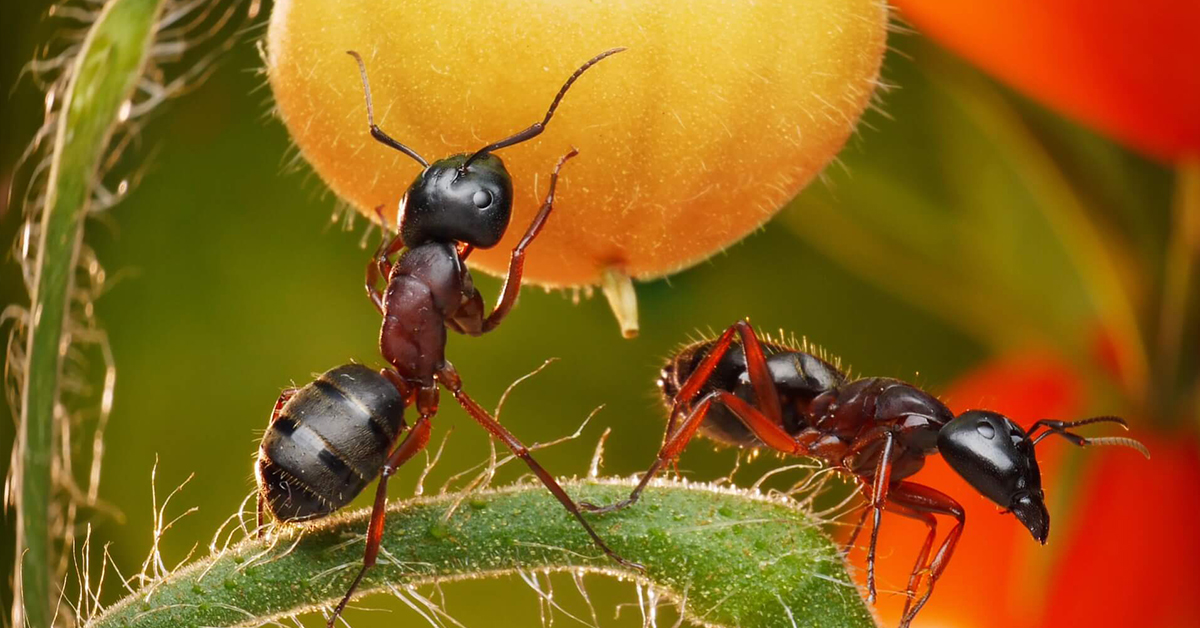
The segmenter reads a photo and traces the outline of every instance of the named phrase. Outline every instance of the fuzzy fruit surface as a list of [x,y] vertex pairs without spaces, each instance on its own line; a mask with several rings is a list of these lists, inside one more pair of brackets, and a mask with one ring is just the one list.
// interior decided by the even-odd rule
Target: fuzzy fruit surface
[[622,46],[628,50],[591,68],[572,88],[540,138],[499,151],[514,179],[513,223],[499,246],[472,254],[471,265],[496,275],[506,270],[509,252],[538,208],[555,161],[575,145],[581,156],[564,169],[552,217],[527,257],[525,280],[553,287],[597,284],[605,268],[643,279],[666,275],[699,262],[758,228],[826,166],[847,139],[875,89],[886,40],[887,9],[881,0],[765,0],[752,4],[722,0],[596,2],[580,0],[432,1],[282,0],[275,5],[268,33],[268,71],[278,110],[304,157],[335,193],[368,216],[381,204],[393,226],[398,202],[421,168],[414,161],[373,141],[368,133],[363,96],[356,66],[345,50],[358,50],[367,62],[378,125],[429,160],[475,150],[539,121],[563,81],[582,63],[606,49]]

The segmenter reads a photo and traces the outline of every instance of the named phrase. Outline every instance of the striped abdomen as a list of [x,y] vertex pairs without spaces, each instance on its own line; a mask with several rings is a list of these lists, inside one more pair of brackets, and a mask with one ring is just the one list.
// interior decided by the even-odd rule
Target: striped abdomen
[[259,489],[271,513],[280,521],[306,520],[325,516],[350,502],[379,474],[393,443],[404,428],[404,402],[395,386],[377,372],[359,364],[348,364],[328,371],[295,393],[269,427],[261,442],[256,469]]

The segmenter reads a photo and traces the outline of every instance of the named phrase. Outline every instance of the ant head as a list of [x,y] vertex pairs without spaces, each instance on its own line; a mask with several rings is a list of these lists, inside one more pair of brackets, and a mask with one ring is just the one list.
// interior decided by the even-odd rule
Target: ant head
[[357,52],[347,51],[357,62],[362,80],[370,134],[375,140],[405,154],[425,168],[410,186],[400,204],[400,235],[406,246],[413,247],[430,241],[463,242],[478,248],[488,248],[496,245],[502,237],[510,221],[512,204],[512,180],[502,161],[491,153],[497,150],[532,139],[542,133],[571,85],[589,68],[604,59],[625,49],[615,48],[595,56],[580,67],[567,79],[554,98],[543,119],[509,137],[487,145],[471,154],[459,154],[435,162],[431,165],[414,150],[389,136],[375,124],[370,89],[364,62]]
[[937,449],[954,470],[979,492],[1000,506],[1010,511],[1027,527],[1034,538],[1044,545],[1049,531],[1049,514],[1045,507],[1040,475],[1034,449],[1034,442],[1022,428],[1010,419],[998,413],[981,410],[972,410],[963,413],[947,424],[938,432]]
[[406,246],[413,247],[431,241],[462,242],[484,249],[495,246],[505,233],[511,217],[513,188],[511,178],[501,159],[491,154],[478,155],[468,164],[469,155],[459,154],[435,162],[426,168],[410,186],[400,205],[400,235]]

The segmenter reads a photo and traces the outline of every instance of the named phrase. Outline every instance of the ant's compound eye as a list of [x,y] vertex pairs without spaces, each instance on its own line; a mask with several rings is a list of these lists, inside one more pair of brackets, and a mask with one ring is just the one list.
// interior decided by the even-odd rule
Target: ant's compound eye
[[995,429],[988,421],[980,421],[976,428],[980,436],[989,440],[993,439],[995,435]]
[[491,193],[486,190],[478,190],[473,194],[472,199],[473,202],[477,208],[482,209],[486,208],[491,205],[493,198]]

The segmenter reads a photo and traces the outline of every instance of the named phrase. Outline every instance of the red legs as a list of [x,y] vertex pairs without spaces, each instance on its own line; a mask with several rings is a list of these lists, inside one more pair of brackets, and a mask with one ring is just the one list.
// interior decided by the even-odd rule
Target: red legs
[[673,402],[666,433],[668,438],[673,432],[677,421],[685,406],[691,402],[711,376],[720,360],[730,348],[733,336],[736,332],[741,339],[747,362],[748,371],[755,394],[757,403],[762,413],[778,422],[781,412],[778,394],[772,382],[761,346],[751,326],[745,321],[738,321],[722,333],[709,352],[688,378],[677,393]]
[[583,517],[579,508],[571,498],[552,476],[531,456],[527,447],[462,390],[461,379],[452,365],[448,363],[438,372],[437,378],[447,389],[470,416],[507,447],[515,455],[523,460],[545,486],[578,521],[598,547],[613,560],[624,566],[642,572],[646,571],[644,566],[625,560],[610,549]]
[[328,621],[327,628],[332,628],[359,585],[368,569],[376,563],[385,526],[388,482],[391,475],[414,455],[425,447],[428,442],[430,434],[430,423],[428,417],[422,416],[414,425],[402,443],[395,448],[383,466],[378,483],[368,529],[366,547],[364,554],[362,567]]
[[561,158],[551,174],[549,190],[544,202],[522,238],[511,253],[509,268],[500,299],[488,317],[484,320],[480,333],[486,333],[497,327],[514,306],[518,295],[522,280],[525,250],[543,228],[552,208],[559,172],[566,161],[579,153],[574,148]]
[[[965,522],[965,511],[953,498],[930,487],[909,482],[898,482],[891,490],[889,500],[894,504],[913,513],[941,514],[954,517],[957,522],[948,534],[926,569],[929,573],[929,582],[924,594],[910,610],[913,590],[921,578],[916,568],[910,579],[910,596],[900,628],[907,628],[913,619],[928,601],[938,580],[946,568],[962,533]],[[933,531],[932,528],[926,542],[926,548],[931,546]],[[900,510],[900,514],[907,514]]]
[[906,589],[906,602],[901,616],[906,618],[915,599],[917,589],[924,574],[926,561],[932,548],[936,535],[937,522],[935,517],[929,513],[913,510],[892,499],[889,511],[908,518],[920,521],[926,525],[928,529],[927,535],[913,567]]
[[868,506],[864,506],[862,514],[855,526],[848,540],[844,546],[842,551],[843,555],[847,555],[851,552],[858,537],[865,525],[867,517],[872,513],[872,509]]
[[[278,418],[284,406],[298,391],[298,388],[289,388],[282,391],[273,407],[269,417],[268,426],[274,423]],[[265,520],[265,501],[264,496],[260,491],[257,501],[257,522],[256,533],[257,537],[261,539],[264,533],[263,528]]]
[[[655,461],[642,477],[627,499],[602,507],[586,502],[580,505],[589,512],[606,513],[625,508],[636,502],[649,482],[661,468],[677,458],[697,431],[713,402],[721,402],[736,416],[766,445],[785,453],[802,454],[806,450],[781,428],[782,412],[778,394],[772,382],[761,346],[751,326],[745,321],[738,321],[720,336],[708,353],[680,388],[673,401],[664,443]],[[746,357],[748,372],[756,397],[757,407],[726,391],[715,391],[707,395],[689,411],[683,423],[676,429],[679,415],[699,392],[730,347],[735,333],[740,337]]]
[[383,213],[383,205],[375,207],[376,213],[380,220],[381,226],[381,240],[366,268],[365,288],[368,296],[380,313],[384,314],[383,294],[378,288],[379,279],[386,280],[390,275],[392,265],[387,258],[403,248],[404,244],[398,233],[391,233],[391,229]]
[[873,517],[873,523],[870,543],[868,551],[868,576],[867,580],[868,594],[868,601],[873,604],[877,597],[875,577],[875,569],[877,542],[882,519],[882,515],[891,484],[890,478],[892,468],[895,434],[889,430],[873,438],[860,439],[851,452],[860,451],[877,439],[883,438],[884,443],[875,472],[871,492],[871,505]]

